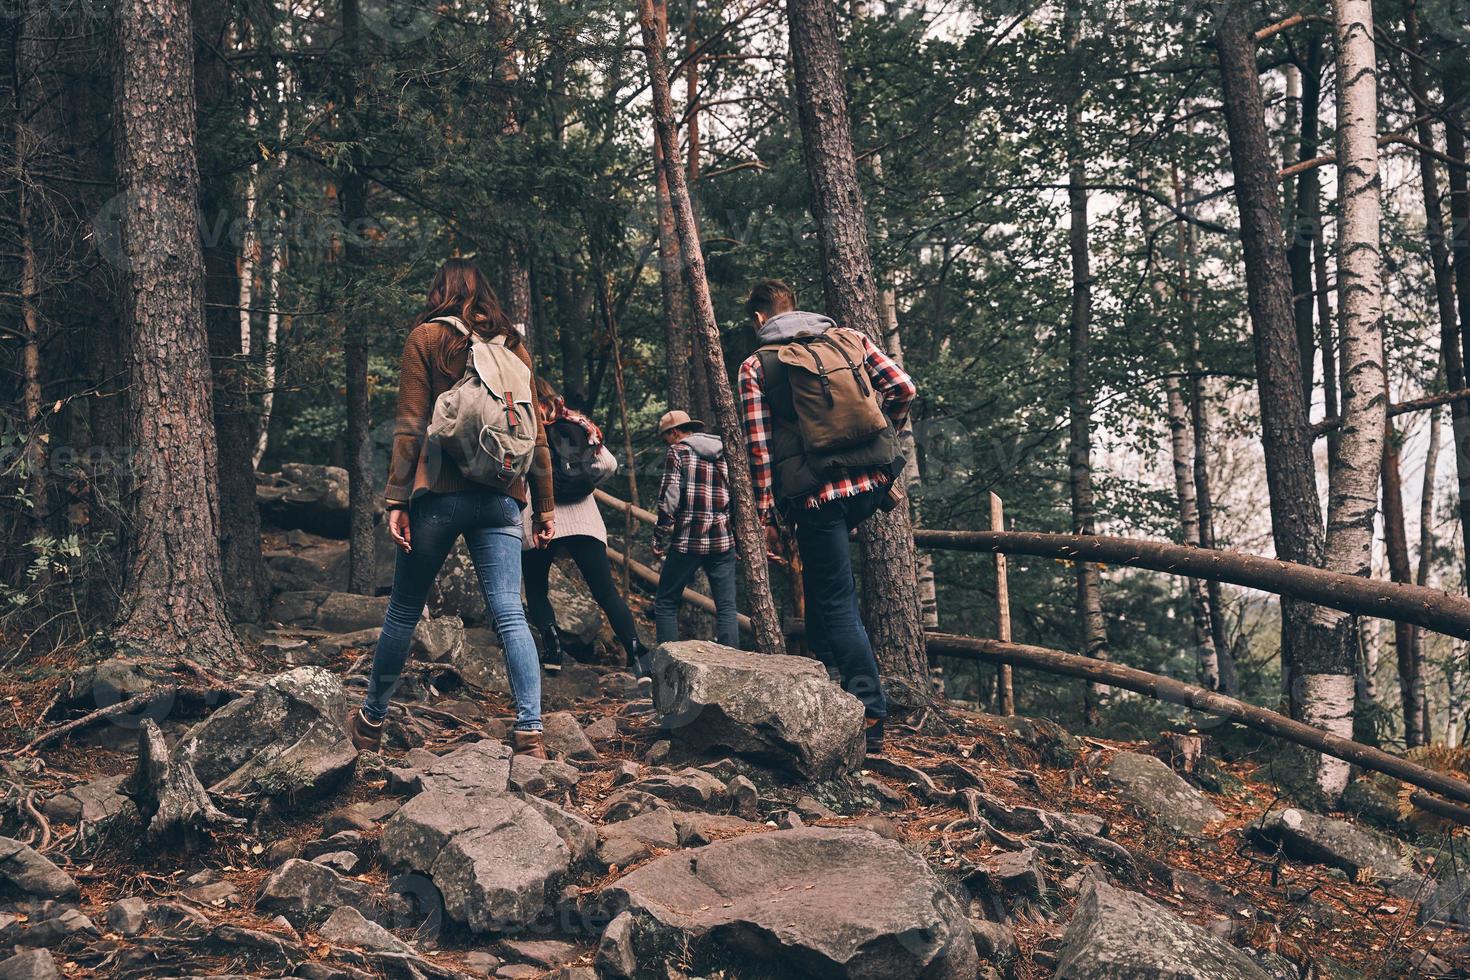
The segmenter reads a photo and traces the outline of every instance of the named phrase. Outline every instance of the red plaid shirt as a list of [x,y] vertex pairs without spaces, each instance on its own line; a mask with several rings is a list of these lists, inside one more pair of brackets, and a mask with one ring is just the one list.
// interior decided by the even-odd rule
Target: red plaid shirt
[[735,539],[731,525],[727,462],[723,453],[715,460],[705,458],[683,442],[675,442],[667,452],[660,491],[654,539],[655,549],[660,552],[670,550],[690,554],[720,554],[735,548]]
[[[764,378],[761,357],[753,354],[742,365],[739,372],[739,385],[746,439],[757,505],[763,523],[769,523],[775,508],[773,463],[771,442],[774,425],[770,404],[763,387]],[[849,331],[860,338],[866,353],[863,363],[874,387],[881,394],[883,410],[897,428],[902,426],[917,392],[912,378],[865,335],[858,331]],[[880,468],[851,470],[823,485],[818,492],[804,499],[803,506],[812,509],[828,502],[886,486],[890,481],[889,475]]]

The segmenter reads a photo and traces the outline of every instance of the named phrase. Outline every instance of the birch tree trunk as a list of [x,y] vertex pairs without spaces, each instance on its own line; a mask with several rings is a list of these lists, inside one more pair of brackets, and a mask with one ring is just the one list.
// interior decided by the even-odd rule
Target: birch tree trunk
[[679,156],[664,48],[658,44],[657,17],[651,0],[639,0],[639,20],[644,49],[648,61],[655,127],[663,150],[663,162],[684,263],[685,278],[692,302],[693,321],[703,340],[703,365],[715,402],[717,421],[725,442],[730,473],[735,529],[757,649],[768,654],[785,652],[785,643],[770,586],[763,534],[756,509],[741,419],[725,367],[719,331],[705,275],[704,259],[683,169],[678,164]]
[[[1171,375],[1166,381],[1166,409],[1170,432],[1170,440],[1175,488],[1182,537],[1187,544],[1200,541],[1200,531],[1196,492],[1193,479],[1194,447],[1189,430],[1189,412],[1183,395],[1181,381],[1177,375]],[[1220,665],[1211,627],[1208,595],[1205,582],[1198,579],[1187,579],[1194,629],[1194,638],[1203,686],[1213,690],[1220,690]]]
[[[1082,86],[1079,82],[1070,94],[1066,108],[1066,155],[1068,167],[1069,249],[1071,268],[1071,306],[1069,336],[1069,472],[1073,534],[1095,534],[1095,511],[1090,458],[1093,397],[1090,375],[1091,270],[1088,237],[1088,196],[1080,124]],[[1104,660],[1109,659],[1105,619],[1102,615],[1100,577],[1096,564],[1079,563],[1076,568],[1077,613],[1082,623],[1083,655]],[[1074,75],[1080,77],[1081,4],[1076,0],[1068,0],[1065,13],[1065,43]],[[1108,693],[1102,685],[1093,682],[1089,686],[1084,715],[1089,726],[1100,723],[1099,710]]]
[[[1428,439],[1424,460],[1424,470],[1421,484],[1419,551],[1414,583],[1420,586],[1428,586],[1435,542],[1434,527],[1434,513],[1436,494],[1436,479],[1442,432],[1439,409],[1430,409],[1427,417]],[[1432,741],[1432,731],[1424,654],[1424,629],[1414,626],[1411,631],[1411,662],[1418,666],[1413,678],[1416,689],[1412,693],[1412,700],[1424,714],[1420,727],[1427,744]]]
[[[1314,567],[1322,567],[1324,542],[1292,304],[1290,274],[1285,259],[1276,186],[1276,168],[1270,156],[1254,47],[1241,5],[1229,4],[1216,20],[1216,43],[1241,229],[1249,312],[1251,319],[1274,544],[1278,558]],[[1324,679],[1310,682],[1313,702],[1312,721],[1331,721],[1337,734],[1351,735],[1353,658],[1347,661],[1345,675],[1339,658],[1347,650],[1329,648],[1325,637],[1312,629],[1312,608],[1285,598],[1281,601],[1283,665],[1293,716],[1308,721],[1298,680],[1309,675]],[[1322,785],[1336,782],[1335,762],[1317,758],[1315,777],[1332,768]],[[1326,706],[1348,704],[1348,717],[1327,717]]]
[[215,665],[238,660],[242,651],[226,616],[220,554],[215,442],[203,302],[203,265],[197,220],[199,179],[195,154],[193,40],[188,0],[120,0],[115,9],[117,158],[124,203],[121,212],[126,285],[122,303],[131,337],[127,352],[131,383],[128,430],[136,455],[133,461],[133,523],[128,564],[114,638],[119,645]]
[[[853,146],[835,8],[831,0],[787,0],[788,22],[803,150],[812,191],[811,209],[817,228],[828,314],[841,324],[883,341],[864,208]],[[861,594],[864,617],[882,673],[890,680],[890,693],[900,704],[928,701],[927,654],[922,625],[912,525],[906,508],[886,513],[880,512],[860,526],[858,533],[863,570]]]
[[[1377,86],[1371,0],[1334,0],[1340,213],[1338,227],[1339,357],[1343,420],[1337,453],[1329,460],[1329,489],[1325,552],[1326,569],[1362,576],[1371,575],[1371,553],[1387,422],[1387,398],[1382,327],[1383,305],[1380,254],[1381,211],[1377,137]],[[1321,658],[1302,674],[1303,720],[1349,737],[1352,731],[1353,618],[1319,607],[1313,620],[1326,635]],[[1348,766],[1335,760],[1318,768],[1318,786],[1333,799],[1347,786]]]

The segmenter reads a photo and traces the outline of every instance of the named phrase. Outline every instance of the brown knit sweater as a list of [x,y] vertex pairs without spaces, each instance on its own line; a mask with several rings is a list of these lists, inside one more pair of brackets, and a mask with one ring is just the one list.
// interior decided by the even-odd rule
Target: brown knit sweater
[[[390,504],[406,502],[424,492],[448,493],[477,486],[466,479],[452,458],[426,443],[426,434],[436,399],[462,378],[468,357],[470,341],[452,327],[435,320],[415,326],[406,340],[401,362],[396,422],[385,497]],[[536,447],[528,479],[516,479],[505,491],[525,505],[529,496],[538,519],[554,513],[551,461],[544,430],[538,420]],[[529,352],[523,343],[513,349],[527,365],[531,365]]]

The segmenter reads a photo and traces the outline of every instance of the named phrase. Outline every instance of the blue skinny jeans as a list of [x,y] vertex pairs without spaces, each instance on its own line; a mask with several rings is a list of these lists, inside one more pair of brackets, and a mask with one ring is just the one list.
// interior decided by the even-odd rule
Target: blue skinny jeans
[[363,713],[376,722],[387,716],[390,699],[399,682],[415,630],[436,577],[458,539],[463,536],[480,581],[491,623],[499,634],[516,709],[515,729],[534,732],[542,729],[539,659],[525,616],[520,597],[522,525],[519,503],[512,497],[485,487],[449,493],[423,493],[410,505],[410,551],[398,550],[390,600],[375,654]]

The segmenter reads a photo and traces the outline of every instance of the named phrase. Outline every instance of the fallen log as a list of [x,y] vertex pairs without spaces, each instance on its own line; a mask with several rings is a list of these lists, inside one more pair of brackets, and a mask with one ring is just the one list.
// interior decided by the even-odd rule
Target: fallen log
[[1343,738],[1276,713],[1194,685],[1121,665],[1036,646],[933,632],[927,634],[929,651],[938,654],[1023,667],[1103,683],[1219,717],[1394,778],[1455,801],[1470,805],[1470,783],[1439,773],[1373,747]]
[[1470,599],[1423,586],[1380,581],[1257,556],[1123,537],[1022,532],[914,530],[915,543],[921,547],[970,552],[1020,554],[1074,561],[1142,568],[1186,577],[1224,582],[1290,597],[1355,614],[1411,623],[1449,636],[1470,640]]

